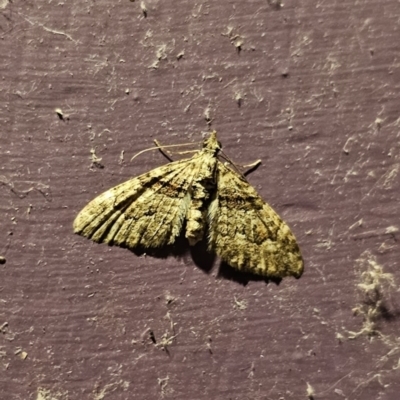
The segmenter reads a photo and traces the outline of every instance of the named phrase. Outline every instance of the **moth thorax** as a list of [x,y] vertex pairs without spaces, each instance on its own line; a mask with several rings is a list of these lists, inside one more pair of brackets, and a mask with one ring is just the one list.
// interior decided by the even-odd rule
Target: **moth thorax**
[[214,132],[211,132],[209,137],[204,141],[203,145],[203,149],[205,149],[211,152],[215,155],[220,151],[222,147],[220,142],[217,140],[216,131],[212,131]]

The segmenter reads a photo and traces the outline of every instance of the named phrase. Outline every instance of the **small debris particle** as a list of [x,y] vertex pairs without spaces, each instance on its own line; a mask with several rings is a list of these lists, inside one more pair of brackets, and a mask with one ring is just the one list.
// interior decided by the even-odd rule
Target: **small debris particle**
[[307,382],[306,381],[307,386],[306,390],[307,398],[310,400],[314,400],[315,392],[314,388]]
[[91,161],[92,163],[90,168],[97,167],[95,168],[103,169],[104,167],[104,166],[101,162],[102,158],[101,158],[96,155],[96,151],[95,149],[91,149],[90,151],[91,155]]
[[8,326],[8,322],[4,322],[0,327],[0,333],[6,333],[6,329]]
[[377,119],[376,117],[375,124],[378,129],[379,130],[382,126],[383,121],[382,119],[378,117]]
[[64,115],[62,110],[60,109],[62,108],[57,108],[54,110],[55,112],[58,116],[60,120],[64,120]]
[[149,334],[150,338],[155,345],[156,343],[156,339],[153,331],[151,330],[150,329]]
[[145,18],[147,18],[148,12],[146,5],[143,0],[140,5],[140,7]]

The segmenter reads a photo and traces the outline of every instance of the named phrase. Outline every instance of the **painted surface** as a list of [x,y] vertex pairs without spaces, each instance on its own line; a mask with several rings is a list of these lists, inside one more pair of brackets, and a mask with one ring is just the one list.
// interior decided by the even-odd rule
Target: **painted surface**
[[[280,1],[110,1],[0,2],[0,196],[1,256],[7,261],[0,263],[0,386],[5,399],[308,399],[397,399],[400,388],[399,363],[399,241],[399,82],[398,2]],[[148,152],[130,162],[131,157],[157,140],[165,144],[200,141],[209,130],[216,129],[227,153],[240,165],[262,158],[263,164],[247,179],[290,226],[300,244],[306,269],[300,280],[286,278],[278,285],[226,273],[215,258],[211,270],[197,267],[209,256],[203,252],[191,253],[183,245],[179,254],[163,259],[136,255],[125,249],[95,244],[73,234],[72,223],[79,210],[98,193],[165,163],[159,152]]]

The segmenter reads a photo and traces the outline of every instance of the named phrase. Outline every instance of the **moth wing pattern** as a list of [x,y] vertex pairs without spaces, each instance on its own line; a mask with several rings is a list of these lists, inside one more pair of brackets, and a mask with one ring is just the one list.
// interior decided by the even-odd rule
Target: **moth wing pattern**
[[281,278],[288,276],[300,277],[303,271],[303,260],[295,238],[289,227],[257,193],[241,174],[218,159],[218,152],[222,149],[214,130],[203,143],[203,148],[191,158],[170,163],[127,181],[101,194],[85,206],[75,219],[73,226],[76,233],[100,243],[114,244],[132,249],[139,248],[156,248],[173,244],[184,228],[190,246],[201,240],[207,229],[208,249],[220,256],[222,260],[234,268],[270,278]]
[[214,251],[225,262],[236,269],[267,277],[280,278],[287,276],[300,277],[303,271],[303,262],[299,247],[293,234],[288,226],[269,205],[264,202],[253,187],[239,174],[218,160],[216,179],[216,189],[208,210],[208,231],[209,250]]
[[103,193],[87,204],[77,216],[73,225],[75,233],[91,239],[95,242],[113,244],[133,249],[138,246],[142,246],[146,248],[155,248],[174,243],[176,238],[180,233],[191,201],[189,189],[192,175],[188,171],[194,167],[193,159],[185,159],[162,166],[140,176],[129,180]]

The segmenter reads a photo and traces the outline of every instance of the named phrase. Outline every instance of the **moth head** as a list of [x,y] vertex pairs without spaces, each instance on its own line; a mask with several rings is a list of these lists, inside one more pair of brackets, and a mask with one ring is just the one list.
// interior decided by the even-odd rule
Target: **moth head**
[[212,131],[207,139],[204,140],[203,145],[203,149],[206,149],[216,154],[217,153],[222,149],[222,145],[221,144],[217,139],[217,133],[216,131]]

